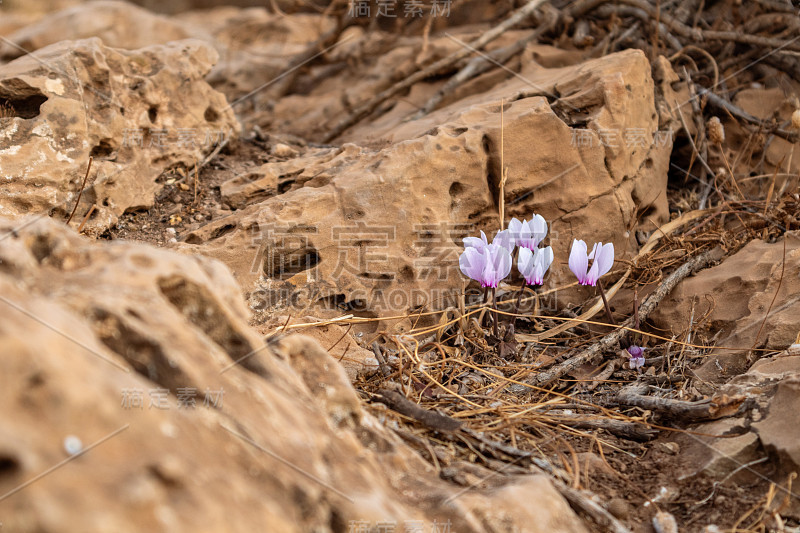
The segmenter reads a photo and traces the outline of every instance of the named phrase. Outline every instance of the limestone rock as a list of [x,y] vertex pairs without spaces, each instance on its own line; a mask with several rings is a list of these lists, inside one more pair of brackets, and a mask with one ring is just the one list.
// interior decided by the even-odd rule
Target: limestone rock
[[[361,346],[352,328],[333,324],[323,325],[299,329],[304,336],[311,338],[325,348],[329,357],[336,361],[343,367],[350,382],[354,382],[359,378],[365,378],[371,376],[379,370],[378,362],[373,352]],[[258,326],[257,330],[265,335],[272,335],[282,330],[284,326],[289,326],[318,323],[322,321],[315,317],[307,317],[295,318],[279,316],[269,323]]]
[[768,414],[762,421],[756,422],[754,426],[765,446],[770,448],[792,464],[796,468],[800,467],[800,435],[797,430],[800,426],[800,420],[797,407],[798,391],[800,384],[800,375],[796,375],[791,378],[785,379],[778,384],[776,394],[770,401]]
[[156,180],[165,168],[192,167],[219,143],[237,136],[237,122],[223,95],[214,90],[202,79],[217,59],[216,51],[200,41],[188,40],[131,51],[108,48],[97,38],[80,41],[65,41],[39,50],[35,58],[29,55],[0,67],[0,100],[10,104],[13,116],[0,119],[0,176],[4,182],[0,198],[0,214],[7,216],[47,213],[66,218],[73,208],[90,156],[94,157],[88,190],[84,192],[76,214],[79,221],[93,204],[98,208],[86,227],[97,234],[115,223],[123,211],[153,206],[155,193],[162,187]]
[[[728,418],[703,424],[693,429],[699,436],[684,435],[678,438],[682,441],[680,458],[684,466],[682,478],[694,477],[702,473],[716,480],[729,480],[733,483],[756,480],[758,476],[778,479],[800,468],[800,441],[797,398],[800,381],[800,355],[789,350],[772,357],[760,359],[748,371],[733,378],[719,389],[719,394],[745,396],[744,409],[734,418]],[[789,515],[796,517],[800,516],[800,505],[790,497]],[[771,461],[763,462],[769,456]]]
[[[741,349],[735,352],[726,350],[713,354],[701,370],[706,380],[720,374],[717,362],[722,369],[721,375],[731,376],[741,373],[747,364],[747,351],[752,348],[784,349],[794,342],[800,330],[800,234],[789,231],[786,235],[786,252],[784,269],[784,245],[782,241],[771,243],[755,240],[718,265],[683,281],[661,303],[651,318],[656,326],[666,328],[683,328],[688,325],[692,310],[692,302],[696,301],[695,316],[703,316],[710,311],[705,328],[708,337],[718,336],[717,345]],[[743,298],[743,289],[748,296]]]
[[[425,305],[440,308],[456,305],[464,280],[457,266],[462,238],[481,229],[492,235],[499,227],[498,215],[500,167],[500,100],[505,97],[503,159],[510,172],[505,189],[506,217],[528,218],[535,212],[543,215],[551,226],[549,238],[557,257],[546,284],[562,284],[572,277],[565,262],[573,238],[614,243],[619,260],[639,248],[632,229],[640,218],[644,230],[667,218],[666,183],[671,140],[659,131],[649,64],[641,51],[629,50],[564,69],[531,68],[525,82],[515,79],[460,101],[419,120],[372,129],[385,148],[376,150],[359,127],[345,135],[355,143],[312,150],[288,162],[266,163],[259,172],[276,175],[282,194],[266,199],[189,233],[180,248],[188,252],[208,254],[228,264],[251,297],[251,306],[261,310],[310,305],[315,315],[326,311],[351,311],[366,316],[389,316]],[[582,300],[589,292],[563,293],[564,298]],[[562,96],[550,103],[547,90]]]
[[278,190],[278,177],[270,167],[264,166],[254,171],[239,175],[221,184],[220,189],[221,197],[224,203],[233,208],[240,209],[276,194]]
[[[0,511],[4,528],[13,531],[286,531],[345,531],[353,524],[438,524],[456,532],[513,531],[580,533],[588,531],[544,476],[502,480],[491,490],[467,490],[438,478],[436,470],[365,410],[338,364],[315,341],[298,335],[269,346],[247,325],[248,313],[231,273],[220,262],[126,242],[93,243],[45,216],[18,221],[0,220],[0,430]],[[69,458],[63,444],[68,437],[88,451],[27,486],[20,486]]]
[[197,30],[179,22],[153,13],[121,0],[95,0],[76,5],[49,15],[6,36],[9,42],[0,42],[0,59],[9,60],[65,40],[80,40],[95,37],[100,38],[107,46],[115,48],[136,49],[155,44],[161,44],[194,36]]

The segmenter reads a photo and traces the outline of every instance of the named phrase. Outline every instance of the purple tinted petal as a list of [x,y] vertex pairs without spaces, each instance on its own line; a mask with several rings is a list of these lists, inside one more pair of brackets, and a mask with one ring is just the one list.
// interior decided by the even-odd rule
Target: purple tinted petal
[[597,281],[599,277],[598,270],[598,262],[594,259],[591,266],[588,271],[584,280],[581,284],[585,285],[596,286]]
[[633,357],[642,357],[644,350],[644,349],[638,346],[634,345],[628,347],[627,350],[629,354]]
[[482,276],[486,262],[486,256],[476,248],[469,247],[459,256],[459,265],[460,269],[465,276],[477,281],[482,281]]
[[596,250],[597,252],[598,243],[594,243],[592,250],[588,255],[588,259],[592,260],[595,258]]
[[463,241],[465,248],[472,247],[478,249],[482,251],[486,244],[478,237],[465,237]]
[[507,251],[512,252],[515,246],[515,240],[513,239],[509,230],[501,230],[503,231],[498,231],[493,240],[492,244],[496,244],[506,249]]
[[531,249],[535,247],[532,236],[530,226],[528,221],[523,221],[521,227],[521,232],[520,237],[518,240],[518,244],[527,248]]
[[543,278],[553,261],[554,257],[552,247],[549,246],[542,249],[536,249],[534,262],[535,266],[535,284],[541,285],[543,281]]
[[497,264],[498,283],[504,279],[510,274],[513,262],[511,252],[507,249],[502,249],[498,251],[499,261],[495,264]]
[[481,281],[483,286],[493,287],[497,287],[498,283],[510,273],[512,261],[510,252],[504,247],[498,244],[493,243],[486,248],[486,262]]
[[581,240],[574,239],[573,241],[569,259],[569,267],[580,283],[583,284],[586,278],[588,264],[588,260],[586,252],[587,248],[586,243]]

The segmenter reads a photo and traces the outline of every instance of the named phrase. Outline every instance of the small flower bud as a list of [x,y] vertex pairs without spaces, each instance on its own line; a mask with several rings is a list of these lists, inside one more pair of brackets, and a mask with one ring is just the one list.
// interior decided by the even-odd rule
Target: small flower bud
[[724,142],[725,138],[724,128],[720,121],[718,117],[713,117],[706,123],[707,136],[710,141],[715,144],[721,144]]
[[791,117],[791,127],[794,129],[800,129],[800,107],[793,112],[793,113]]

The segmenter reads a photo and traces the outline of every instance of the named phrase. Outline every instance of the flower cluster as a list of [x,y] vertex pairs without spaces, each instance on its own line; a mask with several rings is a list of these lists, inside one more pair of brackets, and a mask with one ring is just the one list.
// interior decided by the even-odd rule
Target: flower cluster
[[[484,288],[496,288],[500,282],[510,274],[513,262],[512,255],[518,246],[517,267],[527,285],[541,285],[545,274],[553,262],[554,256],[551,246],[540,248],[539,246],[547,235],[548,227],[544,218],[540,215],[534,215],[531,220],[512,219],[507,230],[498,231],[490,245],[483,230],[480,237],[468,237],[464,239],[465,250],[459,258],[459,266],[464,275],[481,283]],[[614,261],[614,248],[612,243],[595,243],[590,254],[585,242],[577,239],[573,241],[569,259],[569,266],[581,285],[595,286],[601,276],[609,271]],[[589,260],[593,262],[589,268]]]
[[[480,283],[484,290],[484,304],[491,289],[495,317],[493,321],[495,336],[497,338],[499,317],[496,305],[496,288],[511,272],[515,254],[517,268],[524,279],[514,310],[515,317],[522,294],[527,286],[542,285],[544,277],[554,259],[552,246],[540,247],[548,232],[548,226],[543,216],[535,214],[531,219],[521,221],[515,218],[510,221],[508,229],[498,231],[490,244],[483,230],[478,237],[468,237],[463,240],[465,248],[459,259],[459,265],[463,274]],[[599,279],[610,270],[614,262],[614,243],[595,243],[589,253],[586,242],[574,238],[567,263],[581,286],[598,286],[610,323],[616,325]],[[627,352],[630,368],[640,370],[645,365],[644,348],[632,342],[627,335],[620,340],[620,347]],[[638,304],[635,297],[634,310],[635,325],[638,330]],[[509,328],[513,331],[513,320]]]
[[510,221],[508,229],[498,231],[490,244],[483,230],[480,237],[468,237],[464,239],[465,249],[459,259],[459,266],[464,275],[481,283],[481,287],[493,289],[510,274],[513,262],[512,254],[518,246],[517,267],[528,285],[541,285],[545,274],[552,263],[554,257],[551,247],[538,248],[547,233],[547,223],[541,215],[534,215],[533,219],[520,221],[515,218]]

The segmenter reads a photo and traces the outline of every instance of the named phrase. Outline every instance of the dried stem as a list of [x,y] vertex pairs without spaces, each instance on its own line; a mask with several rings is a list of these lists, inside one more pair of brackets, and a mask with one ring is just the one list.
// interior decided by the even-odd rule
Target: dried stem
[[66,222],[67,226],[70,223],[76,211],[81,199],[83,191],[86,185],[93,160],[93,156],[90,156],[89,159],[85,176],[82,183],[76,202],[71,213]]

